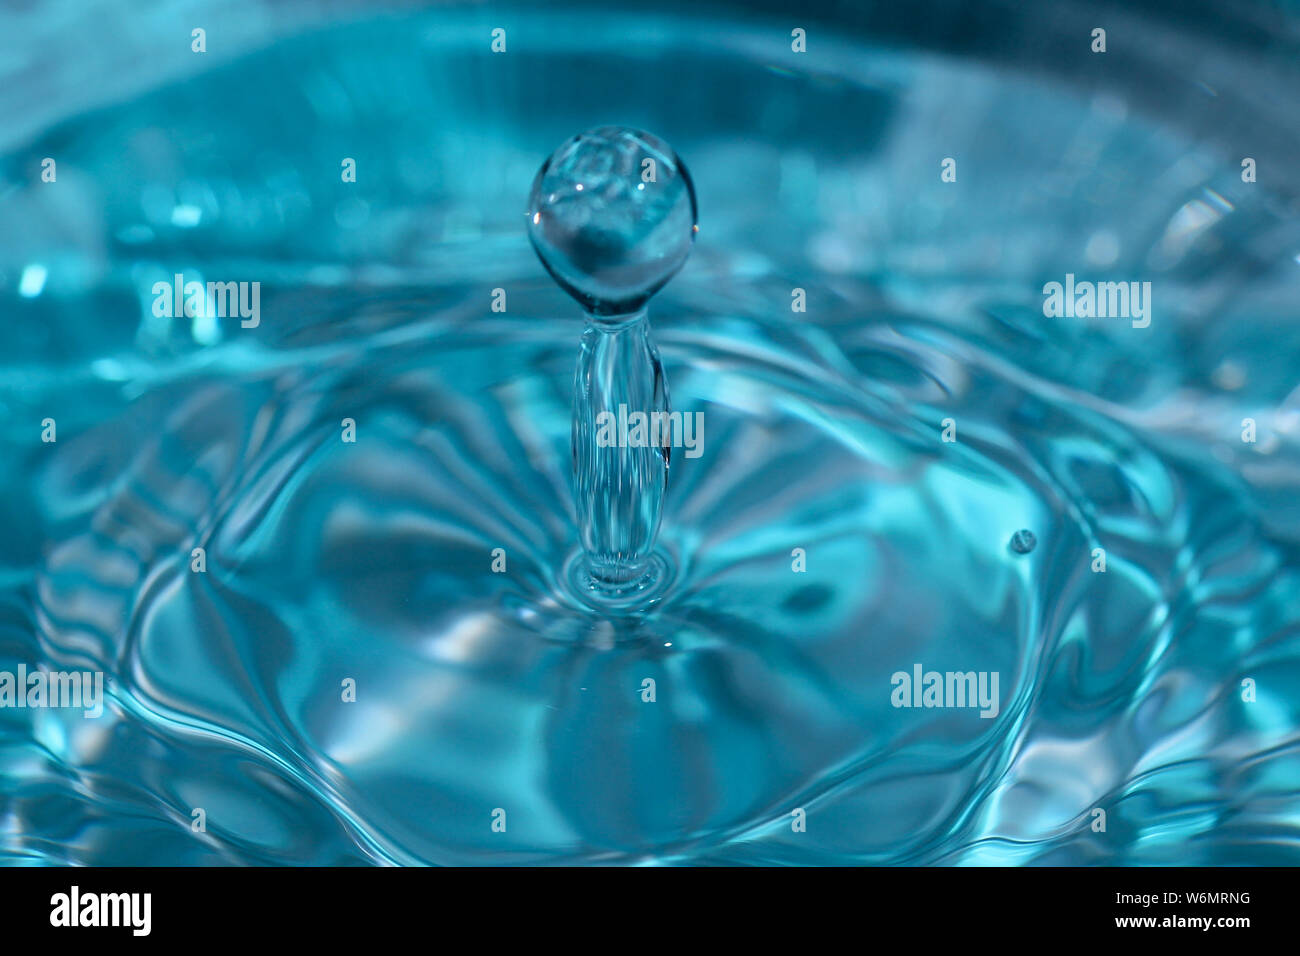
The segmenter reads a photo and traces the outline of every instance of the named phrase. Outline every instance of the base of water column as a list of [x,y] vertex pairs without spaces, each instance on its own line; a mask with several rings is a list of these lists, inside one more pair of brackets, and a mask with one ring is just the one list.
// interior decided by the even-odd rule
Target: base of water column
[[626,582],[614,584],[603,580],[592,572],[585,553],[580,549],[568,556],[561,574],[561,580],[571,597],[587,607],[605,612],[635,613],[650,608],[663,598],[675,578],[675,568],[671,560],[662,552],[655,552],[651,557],[644,572]]

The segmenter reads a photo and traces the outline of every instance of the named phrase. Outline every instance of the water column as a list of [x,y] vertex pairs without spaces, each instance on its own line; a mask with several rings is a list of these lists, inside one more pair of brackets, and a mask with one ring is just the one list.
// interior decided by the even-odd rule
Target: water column
[[586,320],[574,381],[572,448],[576,515],[583,555],[569,567],[570,581],[586,599],[603,606],[633,605],[652,595],[667,573],[666,561],[654,551],[672,454],[670,435],[665,429],[653,442],[627,425],[640,415],[669,412],[669,391],[647,317],[646,303],[686,261],[697,231],[695,195],[687,169],[667,144],[652,135],[623,127],[601,127],[578,135],[560,146],[540,168],[529,196],[529,237],[546,270],[583,308]]

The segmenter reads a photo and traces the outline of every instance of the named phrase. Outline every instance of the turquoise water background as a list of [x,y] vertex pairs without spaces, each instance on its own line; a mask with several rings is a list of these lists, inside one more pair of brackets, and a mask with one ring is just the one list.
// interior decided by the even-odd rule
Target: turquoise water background
[[[60,709],[0,709],[0,859],[11,864],[679,863],[684,864],[1294,864],[1300,861],[1300,120],[1300,28],[1293,5],[1242,3],[1233,17],[1197,3],[1037,10],[937,3],[877,12],[836,5],[680,5],[618,15],[594,6],[99,3],[13,8],[0,13],[0,498],[0,668],[103,671],[109,700],[99,719]],[[650,307],[675,409],[704,413],[704,455],[673,462],[659,538],[676,576],[663,601],[646,615],[601,615],[572,600],[560,570],[577,543],[571,491],[570,396],[583,321],[528,248],[523,211],[536,168],[564,138],[605,122],[647,128],[671,143],[695,177],[701,229],[689,263]],[[1151,282],[1151,321],[1045,316],[1043,286],[1066,278]],[[894,707],[892,674],[926,669],[999,673],[999,712]],[[261,322],[154,315],[155,282],[259,281]],[[1023,555],[1007,545],[1024,528],[1038,543]],[[1106,54],[1089,49],[1097,25],[1109,30]],[[791,51],[791,28],[807,30],[807,53]]]

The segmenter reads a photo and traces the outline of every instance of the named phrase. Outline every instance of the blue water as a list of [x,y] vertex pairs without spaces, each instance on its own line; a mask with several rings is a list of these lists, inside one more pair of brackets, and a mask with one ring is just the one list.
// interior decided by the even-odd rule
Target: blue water
[[[0,856],[8,863],[166,864],[509,863],[1250,864],[1300,863],[1300,201],[1297,197],[1296,20],[1281,7],[1245,3],[1235,27],[1145,2],[1112,17],[1108,60],[1088,51],[1088,15],[1006,10],[987,24],[811,10],[806,55],[791,52],[789,14],[665,6],[649,16],[456,6],[355,14],[328,22],[295,5],[234,7],[221,17],[181,4],[130,21],[0,13],[0,406],[6,453],[0,480],[0,669],[103,670],[110,702],[97,720],[66,709],[0,709]],[[705,415],[704,454],[672,459],[658,539],[672,576],[660,601],[641,615],[593,611],[569,588],[563,569],[579,544],[572,485],[572,390],[584,319],[533,256],[522,213],[536,168],[569,135],[606,122],[654,130],[690,165],[701,226],[690,261],[650,306],[673,408]],[[1151,323],[1044,315],[1043,285],[1066,277],[1152,282]],[[1000,675],[998,712],[894,707],[892,676],[914,666]],[[260,322],[155,315],[155,282],[260,281]],[[207,54],[190,52],[190,27],[207,25]],[[507,53],[489,50],[496,26],[508,28]],[[1258,181],[1242,182],[1242,156],[1258,160]],[[42,158],[57,159],[57,182],[41,182]],[[1023,530],[1037,541],[1026,554],[1008,545]]]
[[[666,143],[651,134],[625,127],[605,126],[582,132],[564,142],[542,165],[530,191],[526,216],[530,242],[548,273],[582,307],[585,323],[574,379],[572,425],[574,512],[581,547],[561,579],[584,602],[600,610],[645,611],[671,583],[668,561],[655,548],[674,445],[683,443],[682,412],[676,413],[676,434],[663,366],[651,332],[646,303],[685,265],[698,231],[697,202],[687,168]],[[697,439],[687,455],[700,457]]]

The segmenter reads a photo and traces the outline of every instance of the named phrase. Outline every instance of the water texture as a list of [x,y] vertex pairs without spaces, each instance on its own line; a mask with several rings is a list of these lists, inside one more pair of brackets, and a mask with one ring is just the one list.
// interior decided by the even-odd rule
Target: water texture
[[[798,24],[779,5],[685,6],[621,15],[596,8],[234,3],[211,15],[196,6],[104,3],[13,8],[0,13],[0,503],[0,669],[102,670],[109,702],[98,719],[65,709],[0,709],[0,857],[8,864],[510,864],[514,863],[1293,864],[1300,862],[1300,237],[1297,9],[1245,2],[1231,21],[1201,5],[1142,3],[1107,10],[1108,53],[1089,50],[1094,15],[1070,3],[1039,11],[991,3],[981,17],[942,3],[876,13],[816,4]],[[566,138],[605,122],[655,131],[690,165],[701,225],[690,260],[650,307],[673,410],[704,413],[703,455],[672,457],[658,541],[673,575],[661,601],[644,614],[601,614],[577,600],[562,571],[579,544],[572,485],[572,393],[585,319],[533,256],[523,212],[537,166]],[[1151,282],[1149,321],[1044,315],[1044,284],[1077,280]],[[893,675],[914,667],[999,675],[997,709],[895,707]],[[157,315],[156,282],[260,282],[260,320]],[[191,53],[190,29],[203,26],[208,53]],[[791,51],[792,27],[807,29],[807,53]],[[494,27],[507,29],[507,53],[490,52]],[[43,158],[57,159],[57,182],[41,182]]]

